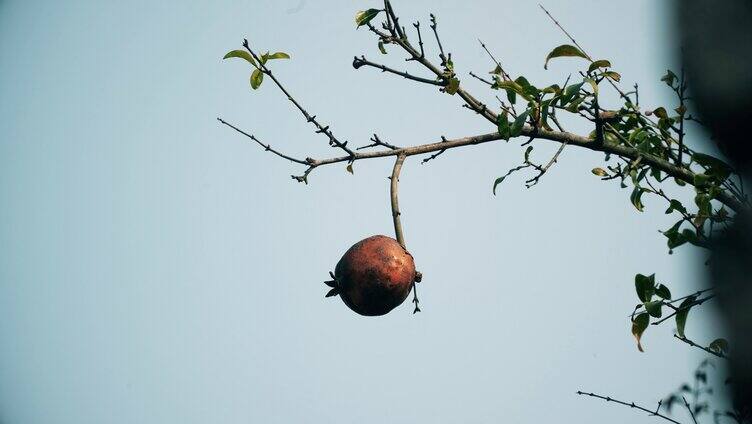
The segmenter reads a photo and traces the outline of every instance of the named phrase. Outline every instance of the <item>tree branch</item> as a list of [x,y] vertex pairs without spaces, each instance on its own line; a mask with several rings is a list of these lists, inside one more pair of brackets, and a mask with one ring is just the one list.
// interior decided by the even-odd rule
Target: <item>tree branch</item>
[[648,409],[644,407],[638,405],[633,402],[629,403],[611,398],[612,397],[603,396],[592,393],[588,393],[580,391],[578,391],[577,394],[591,397],[601,399],[607,402],[612,402],[632,408],[638,409],[647,413],[651,416],[656,416],[672,423],[677,424],[683,424],[679,422],[659,413],[660,403],[658,408],[654,411]]
[[[566,132],[549,130],[538,128],[525,124],[520,135],[522,137],[553,141],[586,148],[595,151],[614,154],[630,160],[641,158],[642,162],[658,169],[673,177],[692,185],[694,184],[695,173],[685,168],[679,167],[663,159],[641,152],[634,148],[617,144],[605,143],[599,143],[588,137]],[[311,168],[305,175],[306,177],[311,170],[319,166],[342,162],[401,155],[410,156],[445,150],[471,145],[481,144],[501,139],[501,135],[497,132],[485,134],[396,149],[382,150],[360,153],[354,152],[350,155],[323,159],[310,159],[307,163]],[[735,211],[743,210],[744,206],[725,191],[720,191],[717,199]]]
[[442,80],[434,80],[412,75],[407,72],[399,71],[388,67],[384,65],[369,61],[363,56],[360,57],[362,58],[354,57],[353,66],[356,70],[363,66],[368,66],[380,69],[384,72],[386,72],[401,76],[408,79],[423,83],[442,87],[446,85],[446,82]]
[[249,138],[254,141],[262,147],[263,147],[265,151],[268,151],[280,157],[293,162],[309,166],[310,162],[294,158],[281,153],[272,148],[269,144],[264,144],[260,141],[253,135],[249,134],[229,123],[225,121],[221,118],[216,118],[219,122],[231,128]]
[[724,355],[723,353],[717,352],[703,346],[697,344],[691,340],[685,337],[682,337],[674,333],[675,338],[689,345],[700,349],[717,357],[729,360],[728,356]]
[[698,424],[697,420],[693,411],[692,410],[692,409],[688,402],[684,396],[682,396],[682,400],[684,401],[684,404],[688,411],[694,423],[694,424]]
[[250,47],[247,39],[244,38],[243,45],[256,61],[259,70],[270,77],[275,84],[287,97],[290,102],[301,112],[308,122],[312,122],[317,129],[316,132],[326,135],[329,139],[329,143],[332,147],[336,147],[340,148],[352,156],[354,154],[352,150],[347,147],[347,141],[342,142],[333,135],[328,126],[321,125],[316,119],[316,115],[310,115],[292,96],[277,78],[273,75],[271,71],[262,61]]

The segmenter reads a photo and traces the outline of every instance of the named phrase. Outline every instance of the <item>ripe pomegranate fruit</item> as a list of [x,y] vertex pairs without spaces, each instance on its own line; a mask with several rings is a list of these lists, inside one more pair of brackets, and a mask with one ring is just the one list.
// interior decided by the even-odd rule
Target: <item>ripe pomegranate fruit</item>
[[381,235],[375,235],[355,243],[343,256],[337,264],[334,273],[329,273],[334,280],[325,282],[332,288],[325,297],[340,295],[345,304],[356,313],[367,316],[378,316],[386,314],[399,305],[406,299],[414,283],[420,280],[420,273],[416,273],[413,257],[394,239]]

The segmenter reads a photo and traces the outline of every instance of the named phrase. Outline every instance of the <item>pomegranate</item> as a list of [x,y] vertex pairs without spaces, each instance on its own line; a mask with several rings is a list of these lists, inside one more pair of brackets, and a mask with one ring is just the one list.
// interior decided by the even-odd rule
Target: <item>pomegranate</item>
[[340,295],[344,303],[356,313],[367,316],[378,316],[386,314],[399,305],[406,299],[414,283],[420,279],[420,273],[416,273],[413,257],[394,239],[381,235],[375,235],[355,243],[343,256],[337,264],[334,273],[329,273],[334,280],[325,282],[332,288],[325,297]]

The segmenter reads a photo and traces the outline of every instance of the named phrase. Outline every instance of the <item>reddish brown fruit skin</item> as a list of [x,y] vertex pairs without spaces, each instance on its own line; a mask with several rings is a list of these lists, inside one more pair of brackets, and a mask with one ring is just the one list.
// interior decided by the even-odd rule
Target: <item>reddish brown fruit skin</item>
[[335,277],[340,296],[346,305],[358,314],[369,316],[378,316],[386,314],[403,302],[409,294],[416,274],[414,261],[412,255],[408,252],[395,240],[389,237],[381,235],[376,235],[360,241],[352,246],[342,257],[335,268]]

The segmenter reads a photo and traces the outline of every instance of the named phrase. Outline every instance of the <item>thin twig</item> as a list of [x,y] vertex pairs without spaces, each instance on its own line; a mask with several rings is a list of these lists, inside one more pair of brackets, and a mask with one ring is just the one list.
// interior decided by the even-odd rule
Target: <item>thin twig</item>
[[391,19],[393,26],[390,27],[390,29],[394,35],[398,37],[403,39],[407,38],[402,27],[399,24],[399,18],[395,13],[389,0],[385,0],[385,9],[387,14]]
[[286,155],[274,149],[268,144],[264,144],[260,141],[253,135],[248,133],[225,121],[221,118],[216,118],[219,122],[231,128],[249,138],[254,141],[262,147],[263,147],[265,151],[268,151],[280,157],[293,162],[309,166],[310,162],[303,160],[297,159],[293,157]]
[[347,147],[347,141],[342,142],[333,135],[328,126],[321,125],[316,119],[316,115],[311,115],[301,106],[299,102],[295,100],[289,92],[276,77],[272,74],[271,70],[267,67],[250,47],[247,39],[244,38],[243,45],[256,61],[259,70],[271,78],[275,84],[287,97],[290,102],[301,112],[308,122],[312,122],[317,129],[316,132],[326,135],[329,139],[329,143],[331,146],[340,148],[351,156],[355,155],[353,151]]
[[680,307],[676,309],[672,313],[665,317],[655,322],[652,322],[651,325],[658,325],[673,317],[678,313],[683,311],[688,310],[695,306],[699,306],[709,300],[713,299],[716,295],[714,294],[701,299],[694,301],[687,305]]
[[551,14],[541,3],[539,6],[548,16],[563,33],[572,41],[574,45],[578,47],[582,53],[586,55],[588,59],[592,62],[593,60],[586,52],[568,32],[563,27]]
[[547,164],[538,170],[540,172],[536,176],[526,181],[526,186],[529,188],[537,184],[542,176],[546,173],[551,166],[558,161],[558,159],[562,152],[569,143],[562,143],[557,151]]
[[[674,299],[668,300],[664,300],[662,303],[663,305],[670,306],[675,310],[678,309],[671,304],[673,304],[691,297],[698,297],[703,294],[710,291],[714,291],[714,288],[709,288],[707,289],[703,289],[688,295]],[[640,304],[636,306],[635,312],[639,310],[642,307],[644,307],[644,304]],[[634,317],[634,313],[628,316]]]
[[682,396],[682,400],[683,400],[686,407],[694,423],[694,424],[698,424],[697,420],[693,411],[691,407],[684,396]]
[[439,56],[442,62],[441,64],[445,66],[447,62],[447,58],[444,52],[444,50],[437,31],[437,21],[435,15],[431,12],[430,17],[431,22],[430,26],[433,32],[440,51],[440,55]]
[[469,75],[490,86],[494,85],[493,84],[493,83],[477,75],[471,71],[470,70]]
[[[594,62],[592,58],[579,44],[569,33],[551,14],[546,8],[539,4],[539,6],[548,16],[555,24],[580,50],[587,58],[590,62]],[[622,90],[618,86],[611,76],[605,75],[606,79],[615,90],[619,93],[620,97],[626,100],[631,102],[631,100],[627,94]]]
[[[416,29],[418,36],[418,40],[420,51],[420,57],[424,57],[425,55],[424,48],[424,44],[423,44],[421,32],[420,27],[420,23],[419,21],[413,24],[413,25]],[[411,57],[411,58],[406,59],[407,61],[411,60],[415,60],[416,59]]]
[[503,79],[507,80],[511,80],[511,76],[505,71],[500,62],[490,51],[485,44],[481,39],[478,39],[478,40],[482,47],[498,67],[501,73]]
[[638,409],[647,413],[651,416],[656,416],[665,420],[671,422],[675,424],[683,424],[673,419],[660,413],[659,414],[659,410],[653,411],[632,402],[630,403],[611,398],[612,397],[603,396],[592,393],[588,393],[580,391],[578,391],[577,394],[587,396],[604,400],[607,402],[612,402],[632,408]]
[[717,357],[729,360],[728,356],[727,356],[720,352],[717,352],[706,347],[700,345],[685,337],[680,336],[674,333],[674,337],[683,342],[689,345],[700,349]]
[[[440,155],[444,153],[446,150],[447,149],[443,149],[438,152],[434,154],[433,154],[427,158],[423,159],[420,164],[424,164],[436,158]],[[442,138],[442,142],[447,142],[447,140],[443,135]]]
[[401,76],[405,78],[419,82],[443,87],[447,83],[442,80],[434,80],[412,75],[407,72],[395,70],[384,65],[369,61],[363,56],[360,57],[362,58],[354,57],[353,66],[356,70],[363,66],[368,66],[380,69],[384,72],[386,72]]
[[373,134],[373,137],[369,140],[373,141],[373,143],[369,145],[359,147],[355,150],[361,150],[372,147],[383,146],[393,150],[395,150],[399,149],[399,147],[383,141],[379,138],[377,134]]

